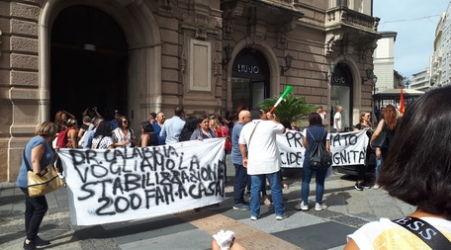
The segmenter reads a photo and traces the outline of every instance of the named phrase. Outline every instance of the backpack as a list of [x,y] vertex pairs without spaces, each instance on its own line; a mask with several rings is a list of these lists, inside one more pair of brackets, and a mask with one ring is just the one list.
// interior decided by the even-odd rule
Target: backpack
[[68,141],[67,134],[70,129],[71,128],[66,128],[66,129],[62,131],[58,134],[56,143],[56,147],[62,148],[66,148],[68,143]]
[[[325,169],[329,168],[332,164],[332,157],[330,153],[326,150],[324,145],[321,141],[321,140],[316,139],[311,132],[307,129],[307,133],[310,133],[311,137],[315,140],[315,142],[312,146],[310,152],[310,165],[311,169],[316,170]],[[323,137],[326,132],[325,130],[320,138],[324,138]]]

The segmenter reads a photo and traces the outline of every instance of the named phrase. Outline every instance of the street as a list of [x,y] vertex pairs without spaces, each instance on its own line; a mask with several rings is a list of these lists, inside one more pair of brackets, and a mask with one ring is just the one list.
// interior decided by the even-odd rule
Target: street
[[[326,180],[325,193],[323,201],[328,207],[325,211],[318,212],[314,210],[315,183],[313,178],[310,186],[309,211],[298,211],[293,208],[300,200],[301,173],[284,180],[289,185],[289,189],[283,189],[287,218],[276,222],[273,208],[261,204],[261,217],[256,221],[251,221],[249,211],[233,211],[233,183],[234,167],[227,155],[227,169],[228,181],[226,187],[227,199],[218,206],[203,208],[198,211],[189,211],[156,218],[93,226],[78,226],[70,225],[66,189],[62,188],[53,193],[46,195],[49,206],[49,210],[42,223],[39,236],[50,240],[53,244],[39,248],[48,249],[210,249],[211,236],[221,230],[230,230],[235,233],[237,241],[248,249],[342,249],[346,241],[346,235],[369,221],[376,220],[380,217],[399,218],[413,211],[413,207],[390,197],[381,189],[366,189],[362,192],[354,189],[355,177],[336,173]],[[21,249],[25,237],[23,216],[25,207],[22,192],[12,183],[0,183],[0,249]]]

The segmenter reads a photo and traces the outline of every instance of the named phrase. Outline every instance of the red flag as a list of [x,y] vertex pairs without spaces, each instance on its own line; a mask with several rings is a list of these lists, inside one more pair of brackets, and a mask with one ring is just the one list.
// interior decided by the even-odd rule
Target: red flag
[[399,110],[400,114],[404,114],[405,109],[404,100],[403,87],[401,87],[400,90],[400,101]]

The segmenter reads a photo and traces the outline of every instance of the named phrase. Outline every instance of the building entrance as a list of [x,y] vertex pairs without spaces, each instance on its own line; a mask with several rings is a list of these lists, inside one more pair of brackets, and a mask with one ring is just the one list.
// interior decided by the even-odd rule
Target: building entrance
[[334,121],[333,119],[338,105],[342,106],[343,110],[341,114],[342,120],[342,125],[346,132],[348,130],[352,127],[352,116],[353,104],[352,100],[353,92],[353,79],[352,74],[348,66],[344,63],[338,63],[333,72],[331,82],[331,106],[330,123],[333,128]]
[[254,49],[243,49],[237,56],[233,64],[232,81],[232,94],[233,110],[245,108],[250,110],[251,109],[258,106],[258,103],[269,97],[269,69],[267,61],[264,55]]
[[128,61],[127,50],[128,46],[123,32],[116,22],[107,14],[96,8],[85,6],[75,6],[64,9],[56,18],[52,28],[51,39],[51,74],[50,113],[52,119],[56,111],[63,109],[73,113],[79,119],[86,108],[95,106],[103,117],[111,117],[114,113],[114,109],[126,115],[127,107],[127,75]]

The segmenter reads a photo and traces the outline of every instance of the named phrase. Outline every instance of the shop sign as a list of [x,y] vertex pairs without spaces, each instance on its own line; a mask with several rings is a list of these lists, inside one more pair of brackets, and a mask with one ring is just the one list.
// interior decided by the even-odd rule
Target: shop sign
[[259,67],[255,65],[249,65],[241,64],[237,64],[237,72],[241,73],[258,74],[259,74]]

